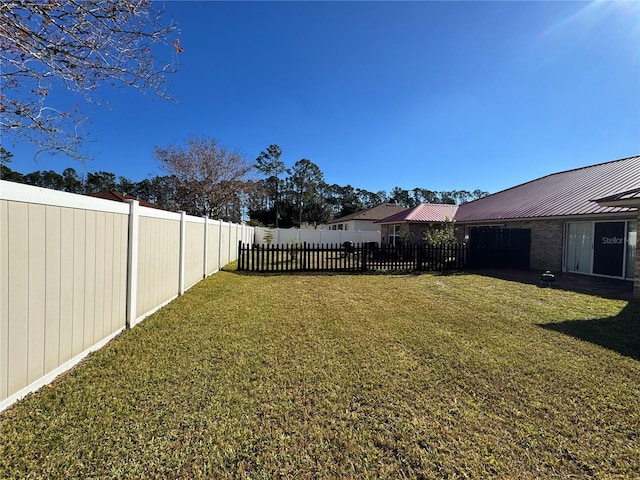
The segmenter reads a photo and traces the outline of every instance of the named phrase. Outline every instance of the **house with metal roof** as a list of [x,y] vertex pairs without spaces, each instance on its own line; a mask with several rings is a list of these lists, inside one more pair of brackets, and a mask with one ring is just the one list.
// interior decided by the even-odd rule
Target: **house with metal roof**
[[435,224],[440,224],[448,220],[452,220],[458,208],[458,205],[424,203],[412,208],[405,209],[375,222],[381,226],[381,234],[383,242],[390,245],[396,245],[401,242],[406,243],[421,243],[425,231]]
[[640,155],[552,174],[496,193],[459,206],[455,214],[456,225],[468,239],[469,229],[476,227],[530,228],[531,234],[530,264],[533,269],[561,271],[628,279],[636,282],[634,290],[640,297],[640,260],[636,254],[638,221],[640,214]]
[[375,223],[377,221],[406,209],[406,207],[400,205],[389,203],[384,203],[374,207],[335,219],[327,223],[328,230],[349,230],[372,231],[376,231],[380,230],[380,226]]

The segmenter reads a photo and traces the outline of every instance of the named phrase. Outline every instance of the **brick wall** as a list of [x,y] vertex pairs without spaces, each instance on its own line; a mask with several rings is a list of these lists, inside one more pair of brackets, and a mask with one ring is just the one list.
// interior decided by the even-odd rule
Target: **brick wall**
[[424,233],[428,226],[427,224],[407,224],[407,230],[411,238],[411,243],[425,243],[423,239]]
[[541,220],[537,221],[531,221],[509,222],[507,228],[516,228],[531,229],[530,269],[545,270],[562,271],[563,243],[564,222],[561,220]]

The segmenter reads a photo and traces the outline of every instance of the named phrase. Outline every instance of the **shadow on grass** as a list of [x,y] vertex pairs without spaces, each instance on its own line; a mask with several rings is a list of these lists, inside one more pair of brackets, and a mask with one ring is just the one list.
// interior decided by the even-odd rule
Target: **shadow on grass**
[[569,320],[557,323],[543,324],[537,324],[542,328],[571,336],[577,339],[595,344],[640,361],[640,301],[630,301],[619,314],[606,318],[587,320]]

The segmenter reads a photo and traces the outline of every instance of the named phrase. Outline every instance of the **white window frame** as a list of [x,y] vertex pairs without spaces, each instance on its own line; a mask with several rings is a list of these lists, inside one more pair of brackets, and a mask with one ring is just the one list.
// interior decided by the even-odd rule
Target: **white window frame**
[[401,238],[400,231],[400,224],[395,224],[393,225],[389,225],[387,234],[387,238],[389,245],[396,246],[399,244],[399,239]]

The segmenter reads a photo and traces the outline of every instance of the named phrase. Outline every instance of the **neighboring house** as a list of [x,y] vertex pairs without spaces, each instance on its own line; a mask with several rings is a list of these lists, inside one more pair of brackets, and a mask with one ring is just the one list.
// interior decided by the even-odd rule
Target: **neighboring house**
[[398,245],[402,243],[422,243],[424,232],[434,224],[440,224],[445,221],[453,219],[458,208],[458,205],[442,204],[435,204],[425,203],[412,208],[406,209],[375,222],[381,226],[382,242],[391,245]]
[[406,207],[399,205],[388,203],[384,203],[372,208],[360,211],[354,213],[328,222],[327,229],[332,230],[349,230],[372,231],[376,231],[380,230],[380,226],[375,223],[377,221],[396,213],[406,210]]
[[113,191],[101,191],[97,192],[93,192],[87,193],[85,195],[109,200],[121,202],[125,202],[128,200],[138,200],[139,204],[144,207],[153,208],[163,210],[163,208],[153,203],[143,200],[138,199],[134,196],[126,195]]
[[638,221],[640,214],[640,155],[549,175],[459,206],[455,215],[456,225],[468,236],[469,229],[475,227],[498,227],[531,229],[530,266],[534,269],[569,272],[629,279],[636,279],[635,292],[640,296],[640,261],[636,255]]

